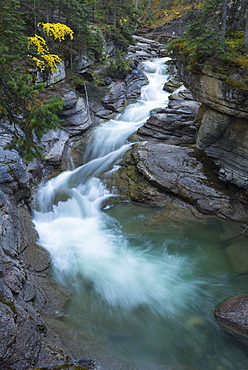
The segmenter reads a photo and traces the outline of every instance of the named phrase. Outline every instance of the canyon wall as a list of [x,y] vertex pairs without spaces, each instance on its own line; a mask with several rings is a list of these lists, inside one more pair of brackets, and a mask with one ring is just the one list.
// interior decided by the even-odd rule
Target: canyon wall
[[197,133],[196,144],[197,148],[205,152],[214,162],[218,169],[218,174],[220,179],[225,182],[234,184],[243,189],[248,189],[248,95],[246,91],[239,87],[235,79],[238,79],[238,69],[231,74],[226,80],[219,77],[209,69],[202,68],[201,72],[196,72],[188,69],[186,60],[179,57],[177,60],[177,67],[180,79],[191,92],[195,100],[202,103],[195,121],[197,126]]

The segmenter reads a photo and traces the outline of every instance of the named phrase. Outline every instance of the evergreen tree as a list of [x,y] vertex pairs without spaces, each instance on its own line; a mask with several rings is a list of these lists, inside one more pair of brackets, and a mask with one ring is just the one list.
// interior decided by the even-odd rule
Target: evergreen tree
[[60,120],[56,114],[63,106],[61,99],[52,99],[43,101],[38,98],[39,86],[34,86],[29,84],[30,80],[29,76],[25,73],[23,64],[17,64],[16,56],[12,56],[8,54],[8,49],[2,46],[0,49],[0,83],[1,87],[0,94],[0,119],[6,118],[11,126],[15,130],[10,129],[14,136],[10,148],[17,148],[22,156],[29,160],[36,156],[42,157],[41,149],[37,143],[44,133],[50,129],[58,127]]
[[30,77],[27,72],[28,66],[28,57],[27,38],[25,33],[24,10],[20,1],[16,0],[7,0],[0,4],[0,84],[0,119],[6,119],[14,130],[11,130],[14,136],[10,147],[16,147],[25,158],[30,159],[34,156],[41,156],[41,152],[37,142],[42,136],[47,131],[51,128],[58,127],[59,119],[55,113],[62,108],[62,102],[59,98],[45,101],[38,100],[38,90],[42,87],[34,86],[30,83]]

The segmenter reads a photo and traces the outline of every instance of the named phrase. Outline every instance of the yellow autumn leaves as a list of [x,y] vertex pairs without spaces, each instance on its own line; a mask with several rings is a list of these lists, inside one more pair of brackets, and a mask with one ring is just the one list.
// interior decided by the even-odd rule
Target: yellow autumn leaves
[[[34,62],[35,62],[37,67],[40,71],[44,71],[46,69],[50,70],[52,74],[56,71],[57,67],[62,61],[62,60],[59,56],[55,54],[51,54],[44,38],[40,36],[36,35],[28,38],[28,47],[35,46],[37,50],[38,57],[33,56],[29,55]],[[56,40],[60,41],[64,40],[66,35],[69,35],[70,39],[73,39],[73,31],[67,26],[63,24],[59,23],[39,23],[38,26],[42,27],[43,31],[49,36],[51,36]]]
[[48,36],[52,36],[54,39],[58,39],[60,41],[64,40],[66,35],[69,35],[70,39],[73,39],[73,31],[67,26],[63,24],[59,23],[38,23],[38,26],[41,26]]

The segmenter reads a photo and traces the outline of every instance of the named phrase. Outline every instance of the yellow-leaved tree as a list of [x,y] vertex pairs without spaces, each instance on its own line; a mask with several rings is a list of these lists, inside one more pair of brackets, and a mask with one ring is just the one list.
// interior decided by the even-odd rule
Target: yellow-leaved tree
[[[54,73],[58,67],[59,64],[62,63],[62,59],[56,54],[51,53],[44,38],[40,36],[35,34],[36,35],[28,38],[28,45],[29,49],[32,46],[36,47],[36,52],[37,56],[29,55],[36,64],[36,66],[42,73],[45,69],[51,71],[51,73]],[[38,26],[42,27],[42,29],[47,35],[52,37],[55,40],[61,41],[65,40],[65,36],[68,35],[71,40],[73,39],[73,31],[67,26],[63,24],[59,23],[39,23]]]

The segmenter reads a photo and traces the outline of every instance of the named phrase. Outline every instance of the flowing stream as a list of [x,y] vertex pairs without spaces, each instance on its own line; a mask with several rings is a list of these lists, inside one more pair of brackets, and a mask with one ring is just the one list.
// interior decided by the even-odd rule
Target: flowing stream
[[[235,341],[220,330],[213,317],[214,307],[224,299],[236,294],[247,293],[248,274],[237,274],[221,241],[222,237],[231,232],[238,234],[240,229],[235,225],[212,218],[181,223],[167,217],[160,209],[123,202],[109,202],[116,196],[107,189],[102,180],[118,169],[118,163],[131,145],[127,138],[148,119],[151,109],[167,106],[168,94],[162,88],[167,79],[165,63],[166,58],[143,62],[150,83],[143,87],[140,99],[130,105],[114,119],[102,124],[94,130],[88,142],[82,166],[72,171],[66,171],[41,186],[37,194],[37,208],[34,212],[34,222],[39,235],[39,243],[51,253],[53,278],[72,295],[64,317],[60,320],[80,338],[75,354],[84,357],[92,356],[100,361],[106,370],[135,369],[171,369],[175,370],[188,369],[221,370],[248,369],[248,357],[243,345]],[[245,239],[240,238],[238,243],[245,243]]]

